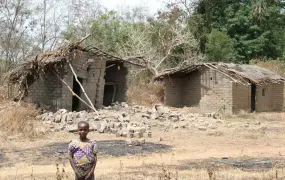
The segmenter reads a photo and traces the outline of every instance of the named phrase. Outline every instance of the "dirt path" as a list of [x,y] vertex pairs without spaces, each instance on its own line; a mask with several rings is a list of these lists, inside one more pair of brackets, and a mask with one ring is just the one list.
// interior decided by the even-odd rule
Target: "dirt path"
[[[91,133],[90,138],[97,140],[100,146],[99,162],[96,171],[97,179],[116,179],[123,176],[127,179],[158,179],[158,175],[165,173],[167,170],[174,175],[179,172],[179,177],[200,177],[207,176],[207,168],[214,164],[216,168],[222,168],[234,167],[239,169],[233,169],[234,175],[242,173],[242,177],[255,177],[257,173],[244,172],[245,169],[269,169],[276,166],[284,167],[285,145],[284,132],[285,124],[282,122],[269,122],[262,122],[266,128],[261,131],[254,127],[236,127],[230,128],[222,126],[215,130],[216,133],[196,130],[174,130],[169,132],[165,132],[158,129],[153,129],[153,138],[150,139],[146,138],[147,146],[128,147],[122,138],[117,138],[112,135],[104,134]],[[55,178],[57,169],[56,164],[58,163],[61,172],[63,167],[68,180],[72,178],[72,171],[65,158],[66,148],[69,141],[77,136],[66,133],[56,133],[47,136],[43,139],[29,140],[14,139],[10,141],[3,139],[0,148],[0,179],[13,179],[17,176],[18,179],[30,179],[32,174],[37,179],[51,179]],[[225,171],[222,169],[218,173],[221,177],[225,173],[229,178],[229,170]],[[264,177],[271,176],[271,174],[264,174]]]

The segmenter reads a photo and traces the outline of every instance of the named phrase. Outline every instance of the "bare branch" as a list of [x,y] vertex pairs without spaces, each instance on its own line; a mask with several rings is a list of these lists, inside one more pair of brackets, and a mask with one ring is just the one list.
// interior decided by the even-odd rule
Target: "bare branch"
[[[93,107],[92,107],[86,102],[76,94],[66,82],[54,71],[54,73],[61,81],[61,82],[65,84],[72,94],[74,96],[75,96],[86,105],[91,109],[93,109]],[[96,113],[96,110],[95,111]]]
[[74,70],[71,64],[70,63],[69,61],[68,63],[70,68],[74,76],[76,81],[79,85],[82,91],[89,103],[89,107],[93,107],[91,109],[97,113],[98,115],[98,113],[90,99],[87,94],[85,90],[82,85],[78,79],[77,75]]

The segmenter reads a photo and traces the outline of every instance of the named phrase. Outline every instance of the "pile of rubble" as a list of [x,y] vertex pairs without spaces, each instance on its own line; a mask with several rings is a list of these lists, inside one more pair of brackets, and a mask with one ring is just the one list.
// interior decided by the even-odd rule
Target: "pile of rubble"
[[181,128],[191,128],[195,127],[200,130],[215,129],[219,120],[214,117],[206,117],[199,114],[189,113],[183,113],[175,111],[172,111],[168,108],[162,105],[156,105],[152,108],[148,108],[143,106],[130,106],[125,103],[116,103],[111,106],[101,109],[96,112],[88,112],[84,111],[76,112],[69,112],[63,108],[55,113],[49,112],[44,113],[38,116],[37,119],[49,125],[50,129],[54,131],[67,131],[72,132],[76,131],[78,122],[83,120],[89,122],[91,130],[101,133],[109,133],[116,134],[116,136],[129,137],[135,137],[139,138],[144,137],[152,137],[151,127],[159,127],[165,130]]

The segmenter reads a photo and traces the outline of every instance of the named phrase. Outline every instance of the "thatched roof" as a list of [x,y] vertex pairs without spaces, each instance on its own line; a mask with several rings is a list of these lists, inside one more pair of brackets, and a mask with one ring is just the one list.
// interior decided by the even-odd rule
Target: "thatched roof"
[[207,68],[213,69],[223,74],[232,80],[238,83],[242,84],[246,84],[253,83],[257,85],[259,85],[271,83],[277,83],[284,82],[285,78],[267,69],[254,65],[237,64],[219,63],[205,63],[201,64],[197,64],[189,65],[185,67],[178,69],[167,70],[154,78],[157,79],[161,79],[165,77],[182,76],[183,76],[192,72],[206,67]]
[[125,59],[120,58],[109,54],[95,47],[87,47],[83,48],[77,44],[73,44],[69,43],[58,49],[54,51],[47,52],[41,53],[24,61],[11,71],[7,73],[6,77],[9,82],[15,84],[19,84],[23,90],[25,89],[36,80],[39,76],[41,74],[61,66],[68,60],[68,57],[72,51],[77,50],[94,54],[96,56],[106,57],[108,62],[125,62],[139,66],[141,65],[135,62],[142,57],[136,57]]

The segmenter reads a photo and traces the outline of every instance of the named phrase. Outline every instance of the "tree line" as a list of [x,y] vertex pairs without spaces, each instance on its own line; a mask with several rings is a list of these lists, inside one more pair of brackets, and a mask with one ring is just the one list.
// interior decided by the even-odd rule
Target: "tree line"
[[126,8],[116,11],[109,11],[96,0],[43,0],[39,1],[27,0],[1,0],[0,5],[0,63],[1,71],[6,71],[11,69],[19,62],[24,60],[28,57],[37,53],[56,49],[66,41],[77,41],[88,34],[92,35],[83,43],[95,46],[120,57],[133,56],[143,56],[155,73],[165,69],[184,65],[188,63],[203,61],[216,61],[240,63],[249,63],[251,59],[274,60],[285,60],[285,0],[279,0],[172,0],[154,15],[150,15],[145,7]]

